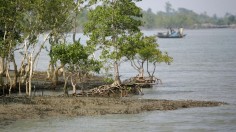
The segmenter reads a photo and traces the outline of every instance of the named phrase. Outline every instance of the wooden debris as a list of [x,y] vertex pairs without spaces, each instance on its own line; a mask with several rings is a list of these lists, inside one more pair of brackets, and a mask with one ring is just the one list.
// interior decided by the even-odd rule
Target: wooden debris
[[131,94],[143,94],[141,88],[136,86],[119,85],[114,86],[110,85],[101,85],[103,86],[96,87],[92,89],[91,89],[88,91],[87,92],[83,91],[80,93],[78,94],[81,96],[85,96],[90,97],[88,96],[97,97],[125,97]]
[[163,82],[159,79],[155,77],[140,77],[136,76],[138,77],[133,77],[124,81],[123,83],[126,85],[138,85],[143,88],[148,88],[153,86],[151,85],[155,85],[160,83],[161,85],[162,83]]

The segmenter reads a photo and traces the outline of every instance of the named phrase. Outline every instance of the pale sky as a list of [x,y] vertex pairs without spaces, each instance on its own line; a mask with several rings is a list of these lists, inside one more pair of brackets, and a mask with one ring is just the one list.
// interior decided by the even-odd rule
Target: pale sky
[[149,9],[150,7],[155,14],[158,11],[165,11],[165,3],[169,1],[174,9],[176,10],[180,7],[186,8],[187,9],[192,10],[197,13],[202,13],[207,12],[207,14],[211,16],[214,14],[221,17],[225,15],[226,12],[230,13],[234,15],[236,15],[236,0],[142,0],[142,1],[137,3],[138,6],[145,10]]

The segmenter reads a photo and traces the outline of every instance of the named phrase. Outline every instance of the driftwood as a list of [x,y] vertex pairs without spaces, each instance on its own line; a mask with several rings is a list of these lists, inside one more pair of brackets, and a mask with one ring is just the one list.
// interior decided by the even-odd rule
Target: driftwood
[[83,91],[77,95],[84,96],[101,97],[125,97],[131,94],[143,94],[141,88],[137,86],[120,85],[113,86],[111,85],[101,85],[103,86],[96,87],[86,92],[87,91]]
[[143,88],[153,87],[151,86],[154,85],[161,83],[159,84],[162,84],[162,81],[159,79],[155,77],[142,77],[136,76],[138,77],[133,77],[124,81],[123,83],[126,85],[138,85]]

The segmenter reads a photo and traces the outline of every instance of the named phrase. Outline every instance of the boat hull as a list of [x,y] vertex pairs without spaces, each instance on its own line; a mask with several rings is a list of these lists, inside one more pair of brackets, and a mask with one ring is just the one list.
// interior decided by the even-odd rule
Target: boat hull
[[179,28],[179,30],[177,32],[175,31],[171,28],[170,27],[170,31],[164,32],[158,32],[157,37],[162,38],[182,38],[186,36],[187,35],[183,33],[183,28]]
[[182,35],[178,35],[174,36],[168,35],[157,35],[158,38],[182,38],[186,36],[186,34]]

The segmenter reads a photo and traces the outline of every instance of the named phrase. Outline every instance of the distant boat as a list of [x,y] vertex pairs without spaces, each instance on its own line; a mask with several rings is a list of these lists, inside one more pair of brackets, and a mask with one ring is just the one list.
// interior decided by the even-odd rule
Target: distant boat
[[179,28],[178,32],[174,31],[171,27],[170,30],[171,31],[163,32],[159,32],[157,35],[157,37],[162,38],[182,38],[186,36],[186,34],[183,34],[183,28]]

